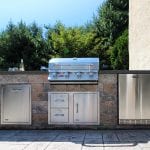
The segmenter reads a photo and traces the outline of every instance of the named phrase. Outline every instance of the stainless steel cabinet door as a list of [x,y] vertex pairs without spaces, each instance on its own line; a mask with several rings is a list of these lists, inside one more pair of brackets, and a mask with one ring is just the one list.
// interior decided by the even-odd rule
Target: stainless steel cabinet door
[[119,118],[122,119],[137,119],[139,115],[137,113],[136,115],[136,110],[138,106],[136,106],[137,94],[137,88],[136,90],[137,84],[137,76],[132,74],[120,74],[119,77]]
[[97,93],[89,93],[85,92],[83,93],[74,93],[73,96],[74,112],[74,122],[77,123],[97,123],[98,121],[98,97]]
[[150,75],[146,74],[141,74],[143,75],[139,75],[139,99],[140,105],[141,119],[150,119]]
[[4,124],[30,124],[31,122],[31,107],[30,90],[30,85],[4,85],[2,89],[1,107],[1,123]]
[[150,119],[150,80],[150,75],[148,74],[120,74],[119,77],[119,119],[135,119],[133,120],[140,119]]

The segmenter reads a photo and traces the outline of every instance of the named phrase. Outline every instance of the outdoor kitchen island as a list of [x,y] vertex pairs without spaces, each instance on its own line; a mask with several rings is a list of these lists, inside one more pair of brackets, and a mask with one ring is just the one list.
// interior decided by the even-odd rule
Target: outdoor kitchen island
[[[99,91],[97,86],[98,84],[99,61],[99,58],[53,58],[49,60],[48,73],[49,71],[48,80],[50,81],[51,85],[57,85],[55,84],[62,85],[72,85],[72,87],[79,85],[78,89],[80,89],[81,84],[82,85],[86,85],[87,88],[86,91],[79,90],[65,91],[57,92],[59,91],[49,92],[48,95],[48,123],[51,124],[66,124],[87,125],[99,125],[99,105],[100,107],[99,98]],[[90,89],[91,85],[95,85],[95,88],[92,90]]]
[[[120,118],[119,101],[119,83],[120,74],[150,74],[150,71],[110,71],[106,70],[99,72],[99,78],[97,83],[88,84],[86,83],[78,84],[80,83],[72,84],[63,83],[65,84],[50,82],[47,80],[48,76],[47,72],[36,71],[26,72],[0,72],[0,80],[1,102],[1,110],[0,129],[64,129],[68,128],[75,129],[115,129],[144,128],[150,128],[148,117],[143,124],[139,117],[138,119],[139,122],[135,123],[132,118]],[[11,92],[3,92],[7,91],[7,87],[11,91],[11,87],[14,94],[20,93],[20,94],[16,99],[10,94]],[[77,116],[75,113],[79,111],[80,100],[81,100],[82,108],[83,110],[80,115]],[[56,101],[61,102],[59,103],[51,102],[55,94],[58,94]],[[92,95],[93,103],[89,99],[87,106],[83,103],[86,103],[86,99]],[[58,120],[54,117],[59,117],[57,116],[64,118],[64,120]],[[18,98],[24,102],[19,104]],[[74,106],[73,102],[78,102]],[[89,117],[92,113],[93,117]],[[6,93],[9,93],[8,97]],[[72,102],[70,105],[70,99]],[[54,116],[51,114],[56,114]],[[59,95],[63,93],[63,95]]]

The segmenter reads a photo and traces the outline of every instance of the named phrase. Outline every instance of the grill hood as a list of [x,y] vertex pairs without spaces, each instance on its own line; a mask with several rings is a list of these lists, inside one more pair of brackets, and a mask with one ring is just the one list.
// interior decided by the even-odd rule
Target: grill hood
[[49,73],[48,80],[51,81],[94,81],[98,80],[99,62],[99,58],[54,58],[49,60],[49,65],[48,69]]

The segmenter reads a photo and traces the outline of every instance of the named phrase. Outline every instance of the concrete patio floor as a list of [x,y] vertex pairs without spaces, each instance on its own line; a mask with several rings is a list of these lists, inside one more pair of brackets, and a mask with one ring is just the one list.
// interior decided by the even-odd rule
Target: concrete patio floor
[[0,150],[150,150],[150,130],[0,130]]

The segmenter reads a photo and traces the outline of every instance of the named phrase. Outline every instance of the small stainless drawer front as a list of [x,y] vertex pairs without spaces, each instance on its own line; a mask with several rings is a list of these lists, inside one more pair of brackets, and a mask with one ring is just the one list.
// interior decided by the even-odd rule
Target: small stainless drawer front
[[51,94],[51,107],[54,108],[63,107],[64,108],[68,107],[68,94],[63,94],[59,93],[61,94]]
[[59,122],[58,123],[62,122],[62,123],[66,122],[67,124],[68,120],[68,109],[64,109],[58,108],[60,109],[51,109],[51,122],[55,123]]

